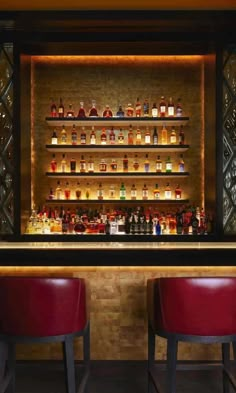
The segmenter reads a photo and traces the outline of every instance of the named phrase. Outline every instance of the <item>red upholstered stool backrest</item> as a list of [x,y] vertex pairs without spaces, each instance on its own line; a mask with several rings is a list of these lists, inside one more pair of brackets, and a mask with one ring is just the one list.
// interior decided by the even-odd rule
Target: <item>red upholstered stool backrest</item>
[[161,329],[173,333],[209,336],[236,335],[236,277],[184,277],[168,278],[164,278],[148,280],[148,308],[149,320],[154,330]]
[[0,277],[0,334],[18,335],[25,336],[39,336],[44,337],[74,333],[84,329],[86,322],[86,300],[85,283],[83,279],[75,278],[58,278],[36,277]]

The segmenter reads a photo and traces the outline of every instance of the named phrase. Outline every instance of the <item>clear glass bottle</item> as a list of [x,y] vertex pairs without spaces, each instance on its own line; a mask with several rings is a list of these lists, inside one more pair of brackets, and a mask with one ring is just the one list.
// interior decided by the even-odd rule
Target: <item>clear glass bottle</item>
[[144,140],[144,141],[146,145],[150,145],[151,143],[151,136],[150,132],[149,127],[146,127],[145,135]]
[[89,117],[98,117],[98,113],[96,107],[96,101],[94,100],[92,100],[92,106],[89,112]]
[[172,199],[172,192],[170,186],[169,182],[168,184],[167,182],[165,189],[165,194],[164,192],[165,198],[166,199]]
[[55,192],[55,197],[57,200],[61,200],[62,198],[62,190],[60,184],[60,180],[59,182],[58,180],[57,185]]
[[66,144],[67,142],[67,133],[64,125],[62,126],[61,135],[61,144]]
[[84,107],[84,103],[82,100],[80,103],[80,108],[78,114],[78,118],[85,118],[86,116],[85,110]]
[[55,128],[52,134],[51,141],[52,146],[53,145],[57,145],[58,143],[58,139],[56,131],[56,130]]
[[142,191],[142,199],[144,200],[148,200],[148,188],[146,184],[144,184]]
[[57,170],[57,162],[55,156],[55,154],[53,154],[52,157],[51,164],[50,162],[51,172],[54,172],[54,174]]
[[71,139],[72,145],[77,145],[78,140],[77,139],[77,131],[74,123],[72,128],[71,135]]
[[67,171],[67,163],[65,158],[65,154],[62,155],[61,166],[61,172],[64,173]]
[[161,132],[161,141],[162,145],[166,145],[167,143],[167,130],[165,126],[165,123],[163,123],[163,126]]
[[137,128],[136,133],[136,145],[141,145],[142,141],[142,136],[141,132],[139,128]]
[[103,200],[104,196],[104,191],[101,183],[100,182],[97,190],[97,196],[98,200]]
[[87,141],[86,136],[85,127],[82,127],[82,128],[80,136],[80,143],[81,145],[85,145]]
[[96,135],[95,131],[94,126],[92,126],[92,130],[90,136],[90,145],[96,145]]
[[131,200],[136,200],[137,198],[137,190],[135,184],[133,184],[131,188],[131,193],[130,194]]
[[175,128],[176,127],[172,126],[170,137],[170,144],[176,144],[177,141]]
[[172,97],[170,97],[168,103],[167,111],[168,117],[174,117],[175,113],[174,106],[173,102]]
[[61,97],[60,100],[60,101],[58,109],[58,116],[59,118],[63,118],[64,116],[64,107],[63,102]]
[[120,192],[120,200],[125,200],[126,198],[126,189],[124,183],[121,183]]
[[109,192],[109,199],[115,199],[116,196],[115,187],[114,185],[110,185]]

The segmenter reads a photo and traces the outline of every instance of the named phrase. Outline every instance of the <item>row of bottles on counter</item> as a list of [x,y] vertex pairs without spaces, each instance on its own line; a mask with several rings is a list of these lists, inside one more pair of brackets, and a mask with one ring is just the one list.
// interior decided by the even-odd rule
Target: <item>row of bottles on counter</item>
[[102,234],[111,235],[120,234],[161,235],[205,235],[214,232],[214,224],[213,215],[204,213],[206,212],[198,207],[188,206],[184,206],[176,211],[168,212],[153,211],[149,209],[145,210],[143,207],[133,208],[121,208],[103,211],[79,208],[75,209],[60,207],[51,208],[44,206],[41,210],[40,206],[38,210],[33,209],[26,228],[26,233],[31,234],[51,234],[55,233],[62,234]]
[[162,160],[160,155],[157,155],[156,162],[150,164],[148,154],[145,154],[145,158],[141,158],[136,154],[133,160],[130,159],[127,154],[124,154],[124,157],[118,161],[113,157],[108,165],[106,158],[101,158],[100,163],[95,165],[93,157],[91,156],[86,160],[84,155],[81,155],[79,162],[73,157],[67,162],[65,154],[62,154],[62,158],[58,166],[55,154],[53,154],[52,159],[50,165],[51,172],[54,173],[58,172],[65,173],[69,172],[74,173],[86,173],[111,172],[122,171],[128,173],[142,170],[146,173],[150,172],[154,164],[154,168],[156,173],[160,173],[164,172],[168,173],[172,173],[174,167],[178,167],[178,172],[185,172],[185,164],[183,154],[180,154],[178,165],[173,164],[171,157],[169,156],[164,160]]
[[147,126],[144,132],[138,128],[134,131],[132,125],[129,126],[129,130],[127,132],[121,128],[122,129],[116,131],[112,126],[111,129],[102,128],[99,135],[94,126],[88,136],[84,126],[78,136],[78,132],[74,123],[70,133],[70,138],[68,134],[64,125],[63,124],[62,129],[60,132],[60,137],[58,137],[58,133],[55,128],[52,134],[51,139],[51,145],[64,144],[79,145],[120,145],[124,144],[131,145],[152,145],[164,145],[168,144],[175,145],[175,144],[184,145],[185,139],[185,135],[183,125],[180,125],[178,135],[174,126],[168,131],[168,130],[164,122],[160,130],[155,126],[152,132]]
[[[104,189],[104,187],[100,181],[97,187],[96,198],[99,200],[104,200],[105,198],[113,200],[117,200],[118,198],[121,200],[137,200],[139,195],[139,199],[146,200],[172,200],[173,198],[176,200],[182,200],[182,190],[179,184],[173,190],[169,182],[167,182],[165,188],[161,188],[155,183],[155,187],[150,190],[147,184],[144,184],[142,189],[137,189],[136,185],[132,183],[132,186],[127,187],[123,181],[120,185],[119,189],[114,185],[110,185],[108,189]],[[81,187],[79,181],[76,186],[70,186],[69,182],[66,182],[64,187],[62,188],[60,180],[59,182],[58,180],[56,189],[50,188],[49,197],[50,200],[87,200],[91,199],[91,191],[89,183],[87,183],[86,187]]]
[[[183,117],[183,110],[180,97],[177,99],[177,103],[175,105],[171,96],[167,101],[164,96],[161,96],[159,103],[155,102],[150,107],[148,99],[145,99],[142,103],[138,97],[134,106],[129,102],[124,111],[120,105],[115,115],[108,104],[107,104],[102,112],[101,117],[144,117]],[[80,100],[80,107],[76,114],[71,103],[66,112],[65,110],[62,98],[60,100],[58,107],[53,99],[51,103],[50,112],[51,117],[68,118],[75,118],[98,117],[100,116],[96,107],[96,101],[92,99],[92,104],[86,115],[86,110],[84,106],[84,102]]]

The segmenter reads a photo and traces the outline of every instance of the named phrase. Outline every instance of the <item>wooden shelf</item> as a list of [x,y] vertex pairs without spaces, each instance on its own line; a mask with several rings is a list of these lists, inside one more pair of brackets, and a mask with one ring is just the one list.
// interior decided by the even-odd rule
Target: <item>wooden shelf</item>
[[74,152],[72,153],[78,152],[91,152],[89,153],[96,152],[113,152],[111,153],[119,152],[117,153],[124,152],[131,152],[129,151],[138,152],[184,152],[189,149],[189,145],[169,145],[171,144],[165,145],[79,145],[81,144],[75,145],[67,145],[69,144],[63,145],[59,144],[57,145],[47,144],[46,149],[51,152],[59,152],[63,153],[68,152]]
[[102,178],[115,178],[119,177],[126,178],[166,178],[185,177],[189,176],[189,172],[173,172],[169,173],[163,172],[159,173],[155,172],[150,172],[146,173],[142,172],[128,172],[130,173],[122,172],[96,172],[90,173],[84,172],[86,173],[74,172],[46,172],[47,177],[60,178],[69,178],[67,177],[74,178],[72,177],[79,178],[77,177],[86,178],[97,178],[95,177]]
[[46,121],[49,126],[54,127],[59,127],[63,125],[67,127],[68,126],[73,126],[74,123],[76,127],[77,126],[85,126],[114,127],[127,127],[131,124],[137,126],[162,126],[164,122],[166,126],[182,125],[186,125],[189,120],[189,117],[159,117],[155,118],[151,117],[139,117],[141,118],[133,117],[114,117],[110,118],[98,117],[91,117],[81,118],[75,117],[71,118],[71,117],[60,118],[46,117]]
[[128,199],[124,200],[111,199],[107,200],[108,199],[100,200],[85,200],[69,199],[71,200],[56,199],[50,200],[52,199],[47,199],[46,201],[47,203],[58,204],[88,204],[128,204],[138,204],[136,203],[145,204],[154,204],[152,203],[159,204],[184,204],[189,202],[189,200],[187,199],[183,199],[173,200],[175,199],[165,200],[162,199],[158,200],[151,199],[145,200],[132,200]]

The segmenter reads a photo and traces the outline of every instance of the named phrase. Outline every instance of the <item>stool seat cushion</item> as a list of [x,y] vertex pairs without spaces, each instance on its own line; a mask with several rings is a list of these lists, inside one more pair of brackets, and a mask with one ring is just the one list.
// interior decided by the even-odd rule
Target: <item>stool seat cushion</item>
[[77,278],[15,277],[0,277],[0,334],[4,334],[18,336],[34,336],[41,337],[61,335],[79,332],[86,327],[86,300],[85,283],[83,279]]
[[236,277],[168,277],[147,280],[147,299],[148,315],[149,321],[154,331],[161,330],[171,333],[190,335],[215,336],[236,335]]

